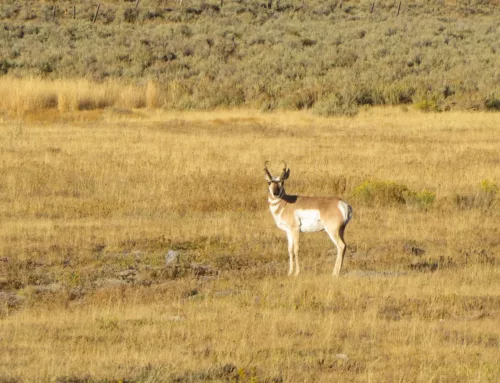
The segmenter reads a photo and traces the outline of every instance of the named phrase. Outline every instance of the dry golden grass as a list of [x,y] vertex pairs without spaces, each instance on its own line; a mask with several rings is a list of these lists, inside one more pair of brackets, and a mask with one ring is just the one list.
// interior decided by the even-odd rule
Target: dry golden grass
[[[0,126],[0,378],[24,381],[390,381],[495,381],[500,373],[499,204],[494,185],[500,185],[498,114],[457,112],[441,114],[425,114],[399,108],[369,109],[354,118],[320,118],[304,112],[263,114],[247,110],[182,113],[133,109],[73,112],[51,110],[15,119],[5,116]],[[354,207],[354,217],[345,234],[349,248],[341,278],[331,279],[334,249],[324,233],[301,236],[301,276],[287,279],[286,236],[275,227],[266,205],[266,189],[262,169],[265,159],[286,159],[292,171],[287,189],[291,193],[330,195],[338,189],[339,177],[345,177],[346,187],[342,194]],[[355,198],[355,189],[366,180],[393,181],[415,191],[429,190],[437,195],[433,204],[371,204]],[[164,256],[169,249],[181,251],[177,269],[164,266]],[[148,84],[143,102],[154,107],[155,85]],[[195,264],[207,265],[202,276]],[[425,254],[414,254],[412,248],[425,249]]]
[[153,84],[149,83],[145,86],[133,85],[115,80],[99,83],[83,79],[48,80],[34,77],[26,79],[21,79],[5,76],[0,78],[0,86],[3,96],[0,102],[0,109],[10,116],[21,118],[28,114],[57,108],[60,113],[69,112],[102,109],[113,106],[121,108],[138,108],[146,106],[151,107],[157,106],[158,93]]

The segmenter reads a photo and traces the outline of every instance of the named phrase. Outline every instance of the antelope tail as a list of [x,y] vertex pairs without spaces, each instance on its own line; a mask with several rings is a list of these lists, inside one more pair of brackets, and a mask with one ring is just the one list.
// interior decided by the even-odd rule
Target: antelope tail
[[351,219],[353,214],[353,210],[351,206],[344,201],[340,201],[339,203],[339,207],[343,215],[344,223],[344,227]]

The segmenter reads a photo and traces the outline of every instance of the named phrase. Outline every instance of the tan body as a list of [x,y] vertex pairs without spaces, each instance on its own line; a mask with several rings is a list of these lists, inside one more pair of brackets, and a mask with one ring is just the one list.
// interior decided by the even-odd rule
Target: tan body
[[279,178],[273,177],[265,167],[266,175],[269,186],[268,201],[270,210],[277,226],[287,233],[288,243],[288,249],[290,265],[288,274],[291,275],[294,271],[297,276],[300,271],[298,258],[299,242],[299,232],[311,232],[326,231],[330,238],[337,248],[337,256],[333,271],[334,277],[339,275],[346,249],[343,236],[345,228],[352,216],[352,208],[344,201],[336,197],[312,197],[287,195],[284,189],[284,181],[289,177],[289,170],[285,168],[283,173]]

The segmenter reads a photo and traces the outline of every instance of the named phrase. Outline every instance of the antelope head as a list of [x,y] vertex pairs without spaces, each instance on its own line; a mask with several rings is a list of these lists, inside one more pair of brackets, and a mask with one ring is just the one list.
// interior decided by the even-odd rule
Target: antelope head
[[288,169],[286,162],[282,161],[283,163],[283,170],[280,176],[276,177],[272,176],[272,175],[268,169],[268,165],[269,161],[266,161],[264,170],[265,174],[265,178],[268,184],[269,192],[271,196],[276,197],[282,197],[285,193],[284,185],[284,181],[287,180],[290,174],[290,169]]

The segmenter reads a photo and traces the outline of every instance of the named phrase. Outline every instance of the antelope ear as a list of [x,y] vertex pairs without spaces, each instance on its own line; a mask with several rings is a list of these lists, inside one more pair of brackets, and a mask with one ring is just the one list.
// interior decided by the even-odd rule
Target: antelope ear
[[287,169],[284,174],[282,178],[283,181],[288,179],[288,178],[290,174],[290,169]]

